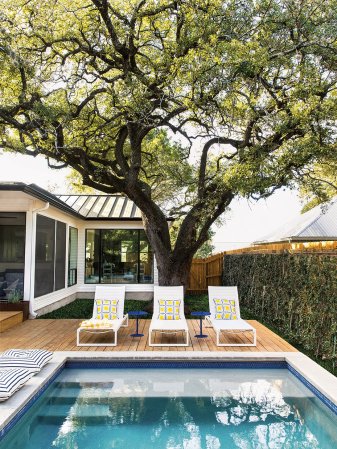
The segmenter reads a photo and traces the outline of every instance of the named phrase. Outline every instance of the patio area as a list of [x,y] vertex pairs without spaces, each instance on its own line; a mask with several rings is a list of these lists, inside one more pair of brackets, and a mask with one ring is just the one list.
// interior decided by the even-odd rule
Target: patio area
[[[297,352],[296,349],[276,334],[258,322],[253,320],[248,321],[257,331],[257,347],[216,347],[216,337],[214,329],[204,326],[203,330],[209,337],[200,340],[194,336],[199,333],[199,320],[187,320],[189,329],[190,341],[190,347],[149,347],[148,342],[148,330],[151,320],[140,320],[139,331],[145,335],[140,338],[134,338],[129,335],[134,332],[136,324],[134,319],[129,320],[129,327],[119,329],[118,336],[118,343],[116,347],[102,346],[76,347],[76,331],[82,320],[74,319],[62,319],[56,320],[46,319],[44,320],[28,320],[2,333],[0,340],[0,352],[13,348],[38,348],[53,351],[175,351],[202,351],[209,352],[213,351],[263,352]],[[154,343],[169,343],[174,344],[179,336],[157,333]],[[105,336],[88,336],[82,338],[84,342],[86,338],[93,342],[111,341],[112,334],[105,334]],[[238,335],[230,335],[231,342],[244,343],[243,337]]]

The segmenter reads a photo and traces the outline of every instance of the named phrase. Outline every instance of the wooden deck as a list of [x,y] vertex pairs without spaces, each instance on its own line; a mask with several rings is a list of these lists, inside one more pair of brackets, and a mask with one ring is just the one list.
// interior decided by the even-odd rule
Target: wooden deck
[[[200,351],[223,351],[278,352],[296,352],[297,350],[284,340],[257,321],[247,321],[257,329],[257,347],[216,347],[216,337],[212,328],[204,327],[203,332],[207,334],[209,338],[199,339],[194,336],[199,333],[199,320],[188,320],[190,339],[190,347],[149,347],[148,342],[148,330],[151,320],[140,320],[139,327],[139,332],[144,333],[144,337],[133,338],[129,335],[135,331],[135,320],[131,319],[127,328],[120,328],[118,335],[118,345],[114,347],[101,346],[81,347],[76,347],[76,331],[81,320],[74,319],[54,320],[42,319],[40,320],[29,320],[17,325],[1,334],[0,341],[0,352],[12,348],[39,348],[54,351],[155,351],[161,350]],[[155,343],[176,343],[175,338],[183,337],[157,333]],[[99,336],[95,335],[84,336],[84,340],[103,343],[112,339],[110,333]],[[230,335],[231,342],[244,343],[246,337],[242,334]]]

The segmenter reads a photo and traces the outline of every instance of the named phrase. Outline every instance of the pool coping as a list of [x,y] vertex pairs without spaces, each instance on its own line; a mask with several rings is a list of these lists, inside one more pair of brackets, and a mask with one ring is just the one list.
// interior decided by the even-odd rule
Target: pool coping
[[33,377],[17,392],[5,402],[0,403],[0,438],[8,431],[4,428],[16,417],[23,414],[27,403],[39,395],[41,389],[45,389],[68,361],[147,361],[190,361],[253,362],[286,362],[291,372],[304,383],[309,382],[319,397],[327,398],[337,415],[337,378],[327,371],[301,352],[262,352],[258,353],[240,352],[228,352],[224,353],[214,352],[207,353],[200,351],[191,352],[175,351],[141,351],[134,353],[123,351],[116,353],[101,351],[67,351],[63,352],[55,352],[51,361],[38,374]]

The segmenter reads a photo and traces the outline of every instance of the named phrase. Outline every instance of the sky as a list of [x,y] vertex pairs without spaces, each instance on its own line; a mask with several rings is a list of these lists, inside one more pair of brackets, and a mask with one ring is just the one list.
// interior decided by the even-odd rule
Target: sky
[[[279,228],[283,224],[297,217],[300,213],[302,206],[296,191],[287,190],[279,191],[266,200],[255,201],[243,199],[237,199],[232,202],[230,212],[225,215],[223,224],[219,228],[215,228],[216,233],[213,238],[214,252],[244,247]],[[14,182],[35,183],[41,187],[56,193],[66,193],[66,176],[71,170],[67,169],[57,170],[48,168],[46,159],[40,156],[35,158],[28,156],[4,153],[0,153],[0,182]]]

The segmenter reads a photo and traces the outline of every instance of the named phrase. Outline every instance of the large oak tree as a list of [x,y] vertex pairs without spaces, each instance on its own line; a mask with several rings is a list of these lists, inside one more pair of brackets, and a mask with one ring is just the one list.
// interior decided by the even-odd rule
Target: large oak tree
[[[160,285],[185,284],[193,255],[207,239],[210,226],[223,214],[236,195],[264,197],[283,186],[292,186],[303,179],[320,159],[335,160],[336,78],[336,2],[331,0],[104,0],[15,0],[2,0],[0,32],[0,148],[32,155],[46,155],[51,165],[72,167],[81,174],[84,184],[107,193],[123,192],[141,208],[145,229],[156,256]],[[182,223],[172,244],[166,218],[168,214]]]

